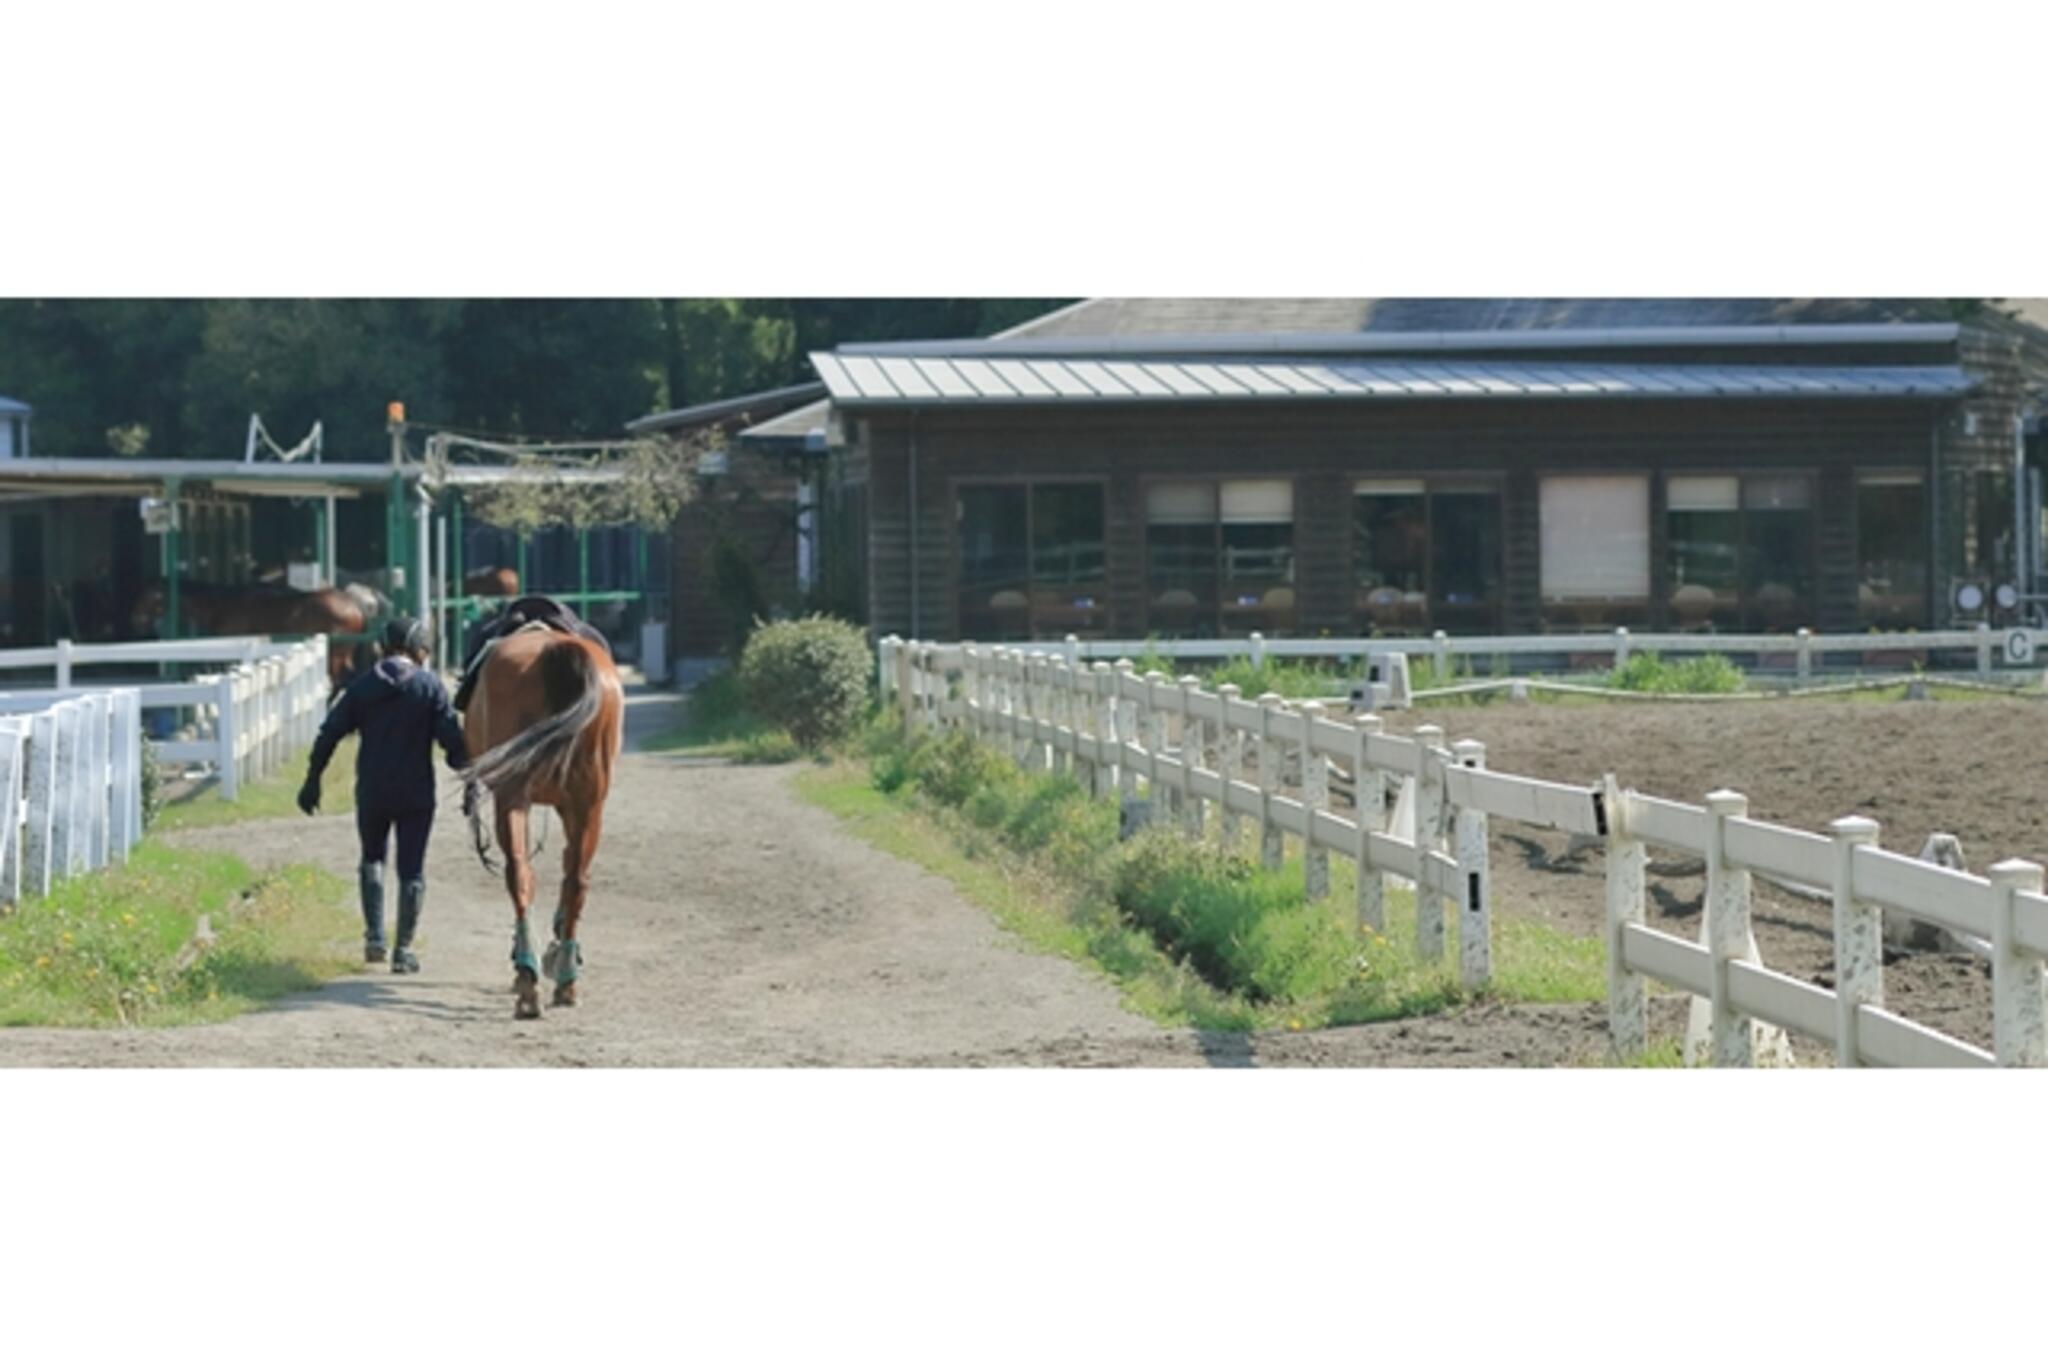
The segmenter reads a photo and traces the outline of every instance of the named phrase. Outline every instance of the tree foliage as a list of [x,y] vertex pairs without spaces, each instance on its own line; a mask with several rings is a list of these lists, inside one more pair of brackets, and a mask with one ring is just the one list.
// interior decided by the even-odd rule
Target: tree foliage
[[237,300],[0,299],[0,392],[35,405],[35,449],[55,455],[131,454],[162,458],[239,457],[252,411],[287,443],[322,420],[329,460],[377,461],[386,454],[385,404],[403,400],[413,423],[505,437],[608,437],[647,413],[810,380],[808,352],[845,341],[983,335],[1050,309],[1058,300],[909,299],[473,300],[278,299]]
[[548,526],[584,527],[637,524],[652,530],[666,530],[696,493],[695,465],[706,445],[703,439],[649,439],[629,442],[585,455],[569,456],[523,453],[512,457],[513,478],[465,488],[465,504],[478,520],[527,537]]

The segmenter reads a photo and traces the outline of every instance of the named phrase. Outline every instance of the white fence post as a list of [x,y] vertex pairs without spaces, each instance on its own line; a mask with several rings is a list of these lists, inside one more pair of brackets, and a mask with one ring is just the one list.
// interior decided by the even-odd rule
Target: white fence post
[[1603,778],[1602,798],[1607,827],[1606,884],[1609,1026],[1611,1051],[1616,1058],[1631,1058],[1647,1049],[1647,982],[1643,975],[1626,970],[1625,927],[1644,923],[1647,862],[1647,848],[1641,840],[1630,837],[1629,824],[1630,795],[1619,787],[1612,773]]
[[1445,920],[1441,894],[1427,889],[1426,853],[1443,849],[1445,816],[1444,761],[1448,756],[1442,747],[1443,729],[1436,725],[1423,725],[1414,731],[1420,758],[1416,790],[1414,846],[1417,854],[1418,872],[1414,893],[1416,913],[1416,949],[1419,958],[1439,961],[1446,952]]
[[1435,686],[1442,686],[1451,678],[1449,638],[1446,632],[1440,629],[1433,632],[1435,680]]
[[23,785],[22,761],[25,755],[25,726],[20,720],[0,720],[0,905],[16,905],[20,901],[24,858],[22,828],[24,822],[21,796]]
[[1193,780],[1196,769],[1206,767],[1205,725],[1200,719],[1191,714],[1191,700],[1200,689],[1200,679],[1194,675],[1183,675],[1178,682],[1178,712],[1180,719],[1180,756],[1182,765],[1179,792],[1183,829],[1189,839],[1200,840],[1206,829],[1205,803],[1194,791]]
[[1726,823],[1747,816],[1747,797],[1732,791],[1719,789],[1705,798],[1710,819],[1706,855],[1706,880],[1701,937],[1711,956],[1710,999],[1694,1001],[1690,1015],[1685,1057],[1689,1066],[1710,1058],[1714,1066],[1782,1065],[1789,1062],[1789,1045],[1782,1030],[1736,1013],[1728,996],[1728,963],[1736,961],[1760,963],[1751,923],[1751,873],[1728,862],[1725,853]]
[[1231,709],[1241,699],[1241,689],[1235,684],[1224,684],[1218,690],[1221,712],[1219,743],[1218,769],[1222,782],[1222,803],[1220,813],[1220,835],[1224,848],[1234,854],[1238,851],[1242,838],[1241,814],[1231,800],[1232,785],[1241,777],[1243,764],[1244,731],[1231,720]]
[[1626,626],[1617,626],[1615,630],[1614,662],[1617,669],[1624,667],[1628,664],[1631,650],[1630,632]]
[[[1490,878],[1489,817],[1485,811],[1469,804],[1458,807],[1455,819],[1455,852],[1460,874],[1460,967],[1462,984],[1469,990],[1484,989],[1490,982]],[[1455,747],[1456,763],[1466,770],[1485,770],[1485,745],[1478,740],[1460,740]]]
[[1318,701],[1308,701],[1301,706],[1304,728],[1304,742],[1300,754],[1304,800],[1307,811],[1307,833],[1303,841],[1305,895],[1310,902],[1319,902],[1327,898],[1330,892],[1329,851],[1315,842],[1314,833],[1317,813],[1327,810],[1329,805],[1328,761],[1314,748],[1314,726],[1325,715],[1326,706]]
[[1118,791],[1123,798],[1135,797],[1138,772],[1130,762],[1124,747],[1143,741],[1136,723],[1135,705],[1126,695],[1127,679],[1135,679],[1134,662],[1125,658],[1116,660],[1112,696],[1116,719],[1115,727],[1119,745],[1117,773]]
[[2014,931],[2014,904],[2017,893],[2041,894],[2045,882],[2042,864],[2011,858],[1995,864],[1988,870],[1994,893],[1993,932],[1994,1053],[2000,1067],[2037,1067],[2048,1065],[2048,979],[2042,959],[2022,952],[2017,946]]
[[1117,789],[1117,760],[1116,747],[1119,742],[1115,699],[1116,677],[1108,662],[1097,660],[1092,663],[1089,672],[1094,712],[1095,758],[1092,775],[1092,794],[1098,798],[1106,798]]
[[55,647],[56,654],[55,669],[56,688],[60,691],[72,688],[74,661],[74,642],[66,637],[57,641]]
[[1992,672],[1992,633],[1990,625],[1985,622],[1980,622],[1975,625],[1977,658],[1976,671],[1980,679],[1989,679]]
[[74,870],[75,850],[79,840],[77,788],[79,769],[78,749],[82,739],[81,710],[75,703],[66,701],[53,708],[56,714],[52,800],[52,834],[50,842],[50,875],[52,879],[70,876]]
[[1278,743],[1272,733],[1272,722],[1283,700],[1279,694],[1267,691],[1259,696],[1258,751],[1258,783],[1260,794],[1260,861],[1265,868],[1276,871],[1284,865],[1284,833],[1271,817],[1272,792],[1280,783],[1281,759]]
[[1799,682],[1804,683],[1810,681],[1812,668],[1812,633],[1810,628],[1802,627],[1797,629],[1797,677]]
[[1369,755],[1370,738],[1382,733],[1384,723],[1378,715],[1366,714],[1356,718],[1352,766],[1355,819],[1358,827],[1355,860],[1357,875],[1357,917],[1359,929],[1385,932],[1385,877],[1375,864],[1371,850],[1371,833],[1385,831],[1385,786],[1382,774],[1371,766]]
[[1853,1068],[1861,1065],[1858,1009],[1863,1005],[1882,1006],[1884,999],[1882,969],[1882,911],[1875,905],[1859,904],[1853,894],[1853,864],[1857,848],[1877,845],[1880,826],[1870,818],[1850,816],[1833,821],[1828,829],[1835,844],[1835,873],[1833,893],[1833,929],[1835,949],[1836,1057],[1838,1067]]
[[29,754],[25,828],[23,837],[24,883],[29,895],[47,895],[56,874],[56,824],[58,803],[59,743],[61,728],[61,707],[55,707],[30,718]]
[[234,800],[239,793],[240,775],[236,741],[238,714],[235,692],[236,678],[232,671],[218,675],[215,685],[215,739],[220,795],[225,800]]
[[1266,661],[1266,642],[1262,633],[1255,631],[1249,633],[1249,651],[1250,661],[1254,669],[1262,669]]
[[97,869],[107,864],[110,829],[110,741],[112,712],[110,695],[101,693],[84,698],[86,735],[84,748],[86,818],[85,865],[87,869]]
[[1155,670],[1145,674],[1142,728],[1143,742],[1147,755],[1146,778],[1146,799],[1151,803],[1152,819],[1163,822],[1169,814],[1171,797],[1160,781],[1160,762],[1166,747],[1168,724],[1167,709],[1160,704],[1159,692],[1167,680],[1162,672]]

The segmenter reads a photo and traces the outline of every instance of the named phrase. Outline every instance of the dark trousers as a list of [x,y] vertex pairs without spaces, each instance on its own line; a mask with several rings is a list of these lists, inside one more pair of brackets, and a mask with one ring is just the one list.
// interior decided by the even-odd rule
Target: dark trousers
[[433,807],[401,812],[359,807],[357,811],[357,824],[362,847],[362,863],[382,863],[386,860],[390,833],[395,825],[397,835],[397,875],[400,882],[422,881],[425,852],[434,815]]

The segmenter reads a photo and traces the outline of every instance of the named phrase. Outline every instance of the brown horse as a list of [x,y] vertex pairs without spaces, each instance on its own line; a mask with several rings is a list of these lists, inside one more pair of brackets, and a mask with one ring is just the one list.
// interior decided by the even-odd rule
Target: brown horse
[[[472,755],[464,803],[480,858],[491,868],[477,796],[487,788],[493,797],[496,842],[506,858],[505,881],[514,906],[515,1019],[540,1017],[538,981],[544,971],[556,982],[553,1005],[574,1006],[581,956],[576,934],[590,887],[590,871],[601,833],[603,808],[623,736],[624,694],[616,668],[602,647],[578,636],[531,628],[497,640],[486,659],[465,716],[465,735]],[[527,916],[537,891],[527,839],[531,806],[553,806],[564,832],[563,875],[550,945],[538,964],[531,949]]]
[[[362,602],[343,590],[328,588],[306,591],[265,584],[222,586],[180,581],[180,613],[183,621],[199,635],[270,635],[361,634],[367,630],[369,617]],[[131,608],[131,625],[138,631],[156,630],[168,604],[164,583],[146,585]],[[330,644],[330,681],[338,687],[351,673],[352,646],[344,641]]]

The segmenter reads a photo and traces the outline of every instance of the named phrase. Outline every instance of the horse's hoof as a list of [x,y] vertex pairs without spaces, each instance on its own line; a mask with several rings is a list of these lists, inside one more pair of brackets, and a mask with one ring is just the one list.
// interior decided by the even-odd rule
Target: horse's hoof
[[557,985],[553,998],[553,1004],[558,1007],[570,1007],[577,1004],[577,994],[575,982]]
[[519,1020],[539,1019],[541,1014],[537,985],[538,977],[531,969],[519,968],[515,976],[514,991],[517,997],[514,1019]]

